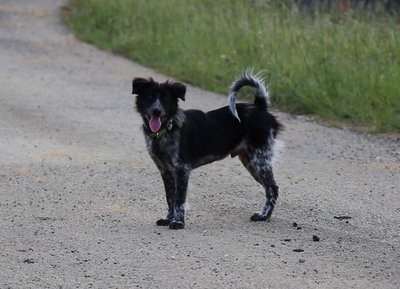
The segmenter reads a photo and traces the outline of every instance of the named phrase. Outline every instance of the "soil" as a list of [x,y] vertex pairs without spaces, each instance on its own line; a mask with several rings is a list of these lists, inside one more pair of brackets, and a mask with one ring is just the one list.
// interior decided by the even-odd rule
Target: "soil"
[[[199,168],[192,173],[188,197],[190,206],[187,216],[185,229],[177,231],[155,225],[155,221],[166,214],[166,205],[161,177],[145,150],[140,118],[134,109],[134,98],[131,94],[131,79],[150,76],[162,82],[168,78],[122,58],[80,42],[62,25],[59,15],[64,0],[1,0],[0,5],[0,238],[0,288],[400,288],[399,226],[400,212],[400,143],[399,139],[364,134],[320,125],[302,117],[275,112],[286,128],[280,139],[285,145],[276,162],[275,175],[280,188],[280,197],[270,222],[249,222],[250,215],[261,209],[264,202],[264,192],[237,160],[231,158]],[[190,86],[183,107],[209,110],[226,105],[227,97],[203,91]],[[334,216],[352,216],[347,222],[336,220]],[[312,239],[313,234],[319,237],[319,243]]]

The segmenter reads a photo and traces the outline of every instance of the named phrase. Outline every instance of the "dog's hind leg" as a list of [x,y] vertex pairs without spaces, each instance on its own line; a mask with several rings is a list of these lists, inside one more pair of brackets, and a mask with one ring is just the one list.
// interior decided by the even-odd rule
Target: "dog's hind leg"
[[167,217],[164,219],[160,219],[155,223],[159,226],[168,226],[174,218],[175,213],[174,210],[174,202],[176,187],[176,180],[175,182],[176,177],[175,174],[169,171],[162,171],[161,175],[163,180],[166,194],[166,198],[168,206],[168,210]]
[[251,217],[251,221],[262,221],[269,220],[271,216],[275,206],[278,196],[279,192],[279,188],[276,184],[274,179],[273,176],[272,170],[268,170],[265,172],[266,173],[262,172],[260,173],[264,175],[260,178],[262,179],[261,181],[265,189],[266,193],[266,197],[267,199],[265,204],[261,212],[260,213],[256,213]]
[[251,221],[264,221],[269,220],[273,211],[278,197],[279,189],[275,182],[272,167],[272,155],[271,151],[263,149],[256,149],[250,154],[247,152],[239,154],[240,159],[246,168],[257,182],[258,182],[264,187],[266,194],[266,202],[261,212],[260,213],[256,213],[251,217]]
[[190,171],[183,166],[178,168],[176,174],[176,190],[174,208],[174,218],[169,225],[169,229],[184,229],[185,207],[187,192],[188,183]]

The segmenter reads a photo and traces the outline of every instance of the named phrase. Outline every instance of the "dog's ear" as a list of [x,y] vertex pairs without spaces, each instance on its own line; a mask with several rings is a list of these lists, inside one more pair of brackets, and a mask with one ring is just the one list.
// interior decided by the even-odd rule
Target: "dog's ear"
[[154,80],[151,78],[147,79],[143,78],[134,78],[132,82],[132,94],[141,94],[143,93],[149,88],[155,84]]
[[174,96],[184,101],[185,101],[186,86],[181,83],[175,82],[166,82],[166,86]]

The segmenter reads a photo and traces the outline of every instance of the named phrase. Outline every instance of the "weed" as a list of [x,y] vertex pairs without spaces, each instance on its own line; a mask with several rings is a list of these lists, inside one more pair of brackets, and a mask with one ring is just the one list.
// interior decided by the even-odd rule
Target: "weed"
[[82,39],[98,46],[124,55],[133,60],[171,76],[206,89],[226,94],[233,77],[249,66],[257,70],[263,70],[271,87],[273,104],[284,111],[305,114],[314,114],[333,122],[342,121],[358,125],[368,125],[372,131],[400,131],[400,26],[393,20],[381,17],[359,17],[351,13],[344,15],[322,14],[310,17],[281,5],[272,5],[273,1],[225,0],[214,1],[208,0],[170,0],[166,1],[148,0],[70,0],[68,16],[64,17],[68,26]]

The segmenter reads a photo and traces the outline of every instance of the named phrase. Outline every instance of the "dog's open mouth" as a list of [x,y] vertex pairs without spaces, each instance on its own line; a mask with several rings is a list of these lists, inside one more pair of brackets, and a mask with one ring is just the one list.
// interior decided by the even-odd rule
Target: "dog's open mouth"
[[158,132],[161,127],[162,123],[161,121],[161,117],[159,116],[151,116],[150,120],[149,121],[149,127],[152,132]]

